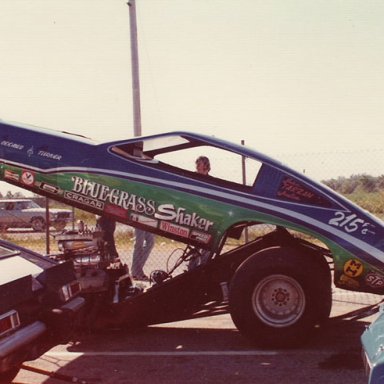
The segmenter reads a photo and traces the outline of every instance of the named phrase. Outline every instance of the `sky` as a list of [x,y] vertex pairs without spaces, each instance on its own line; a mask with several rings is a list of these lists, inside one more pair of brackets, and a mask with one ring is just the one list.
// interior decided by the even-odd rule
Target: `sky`
[[[213,135],[236,142],[243,140],[249,146],[294,165],[296,169],[310,171],[319,178],[334,176],[337,166],[343,165],[346,174],[365,172],[380,174],[384,150],[383,140],[384,132],[384,1],[378,0],[136,0],[140,74],[142,135],[179,130],[185,130]],[[133,137],[129,12],[126,0],[0,0],[0,119],[21,122],[85,135],[101,141]],[[9,187],[0,182],[0,192]]]

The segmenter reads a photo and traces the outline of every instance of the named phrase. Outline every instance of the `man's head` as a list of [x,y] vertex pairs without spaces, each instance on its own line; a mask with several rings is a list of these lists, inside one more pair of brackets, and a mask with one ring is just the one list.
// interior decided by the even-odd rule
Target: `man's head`
[[210,162],[207,156],[199,156],[196,160],[195,165],[196,163],[196,172],[200,174],[206,175],[209,173],[210,169]]

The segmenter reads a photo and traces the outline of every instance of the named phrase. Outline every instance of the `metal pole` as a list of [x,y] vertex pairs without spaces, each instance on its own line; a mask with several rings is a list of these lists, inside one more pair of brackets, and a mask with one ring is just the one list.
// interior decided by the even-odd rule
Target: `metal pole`
[[50,254],[50,224],[49,205],[49,200],[46,196],[46,210],[45,214],[46,232],[46,254]]
[[141,136],[141,115],[140,94],[139,65],[137,35],[136,10],[136,4],[135,0],[129,0],[127,4],[129,6],[130,24],[131,57],[132,86],[133,106],[134,128],[134,136]]
[[[246,157],[242,156],[242,181],[243,185],[246,185],[246,173],[245,158]],[[245,145],[245,141],[243,140],[241,140],[241,145],[243,146]]]
[[[246,160],[244,156],[242,156],[242,179],[243,185],[246,185],[246,164],[245,160]],[[244,234],[245,236],[245,243],[248,243],[249,239],[248,227],[246,227],[245,230]],[[245,141],[243,140],[241,140],[241,145],[243,146],[245,145]]]

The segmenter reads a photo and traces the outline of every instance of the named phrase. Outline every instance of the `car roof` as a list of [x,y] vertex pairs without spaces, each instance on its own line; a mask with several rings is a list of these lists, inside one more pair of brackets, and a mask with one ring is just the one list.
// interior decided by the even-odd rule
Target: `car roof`
[[[123,144],[158,139],[174,137],[180,137],[185,139],[191,143],[197,142],[201,145],[208,145],[218,147],[224,149],[246,156],[256,158],[266,163],[281,166],[281,162],[272,158],[265,154],[244,145],[238,144],[209,135],[184,131],[173,131],[169,132],[145,136],[140,136],[128,138],[124,140],[112,141],[108,141],[98,144],[99,147],[109,148],[113,146],[118,146]],[[165,147],[161,149],[166,153],[172,149]],[[161,152],[159,151],[153,150],[154,154]]]
[[36,132],[41,133],[47,136],[64,138],[83,143],[93,145],[100,144],[95,140],[79,134],[62,130],[56,130],[47,128],[39,127],[29,124],[0,119],[0,124],[6,126],[14,127]]

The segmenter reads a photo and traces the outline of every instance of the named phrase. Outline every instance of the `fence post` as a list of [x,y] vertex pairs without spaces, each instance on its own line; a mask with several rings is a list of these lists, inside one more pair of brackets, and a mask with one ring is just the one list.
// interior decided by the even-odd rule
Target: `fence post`
[[49,200],[50,199],[46,198],[46,210],[45,214],[46,230],[46,254],[49,254],[50,252],[50,227],[49,208]]

